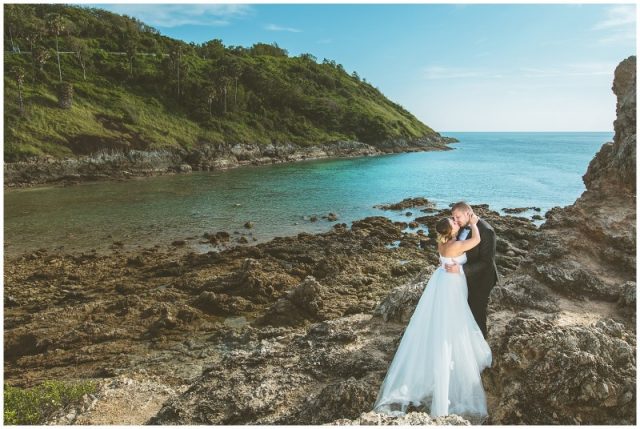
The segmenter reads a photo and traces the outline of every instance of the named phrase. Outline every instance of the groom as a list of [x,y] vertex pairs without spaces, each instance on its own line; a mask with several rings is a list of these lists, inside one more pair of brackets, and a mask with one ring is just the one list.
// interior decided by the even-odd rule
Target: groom
[[[497,268],[495,263],[496,243],[495,230],[485,221],[480,218],[477,224],[481,239],[481,243],[467,252],[467,261],[463,266],[456,263],[446,265],[447,272],[456,273],[462,272],[466,276],[468,288],[468,303],[476,321],[486,339],[488,330],[486,326],[487,314],[487,307],[490,293],[498,278]],[[451,211],[453,219],[460,227],[460,231],[458,235],[458,240],[463,240],[470,237],[471,232],[468,226],[474,210],[465,202],[458,202],[452,206]]]

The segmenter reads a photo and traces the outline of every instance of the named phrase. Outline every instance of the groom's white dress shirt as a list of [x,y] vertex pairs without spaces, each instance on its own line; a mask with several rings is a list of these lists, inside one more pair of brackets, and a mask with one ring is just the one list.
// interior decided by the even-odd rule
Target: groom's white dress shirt
[[460,234],[459,235],[459,240],[466,240],[468,236],[470,233],[470,228],[463,228]]
[[[471,231],[470,228],[466,227],[464,228],[463,228],[458,237],[459,237],[459,240],[466,240],[469,235]],[[463,265],[460,265],[460,273],[464,276]]]

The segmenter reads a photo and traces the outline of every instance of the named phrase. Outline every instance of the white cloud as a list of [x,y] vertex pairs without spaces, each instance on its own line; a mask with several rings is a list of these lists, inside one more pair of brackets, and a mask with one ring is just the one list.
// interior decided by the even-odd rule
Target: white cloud
[[151,26],[156,27],[175,27],[185,25],[220,26],[227,25],[233,20],[250,14],[253,10],[251,6],[239,4],[191,4],[187,5],[167,4],[113,4],[109,5],[100,5],[100,7],[116,13],[123,14],[134,17]]
[[626,28],[634,25],[636,21],[636,10],[634,5],[617,5],[608,9],[606,18],[596,24],[592,29],[597,30],[616,28],[624,27]]
[[301,32],[301,30],[294,28],[288,27],[284,27],[274,24],[270,24],[266,26],[265,25],[265,29],[269,31],[277,31],[292,32],[297,33]]
[[613,76],[616,65],[608,63],[576,63],[572,64],[567,64],[559,68],[544,68],[524,67],[520,68],[520,73],[522,77],[531,78],[573,77],[580,76],[597,76],[604,75]]
[[597,31],[604,34],[597,42],[601,45],[607,45],[628,42],[635,42],[636,34],[635,28],[636,26],[636,5],[616,5],[608,9],[605,18],[594,25],[592,30]]

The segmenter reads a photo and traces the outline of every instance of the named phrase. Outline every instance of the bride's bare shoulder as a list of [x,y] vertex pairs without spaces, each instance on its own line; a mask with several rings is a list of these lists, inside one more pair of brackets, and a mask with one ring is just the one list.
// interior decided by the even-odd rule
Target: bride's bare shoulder
[[455,245],[460,243],[456,241],[450,241],[446,243],[438,243],[438,249],[439,253],[442,257],[453,258],[460,256],[465,252],[460,252],[459,246]]

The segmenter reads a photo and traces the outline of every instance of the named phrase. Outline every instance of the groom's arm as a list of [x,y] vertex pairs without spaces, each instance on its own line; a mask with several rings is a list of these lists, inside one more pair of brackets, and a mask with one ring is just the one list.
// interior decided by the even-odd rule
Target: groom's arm
[[481,234],[481,241],[479,245],[479,257],[476,261],[468,262],[463,265],[463,270],[462,270],[467,278],[475,278],[482,274],[483,272],[493,270],[493,266],[496,250],[496,239],[495,232],[491,229],[484,229]]

